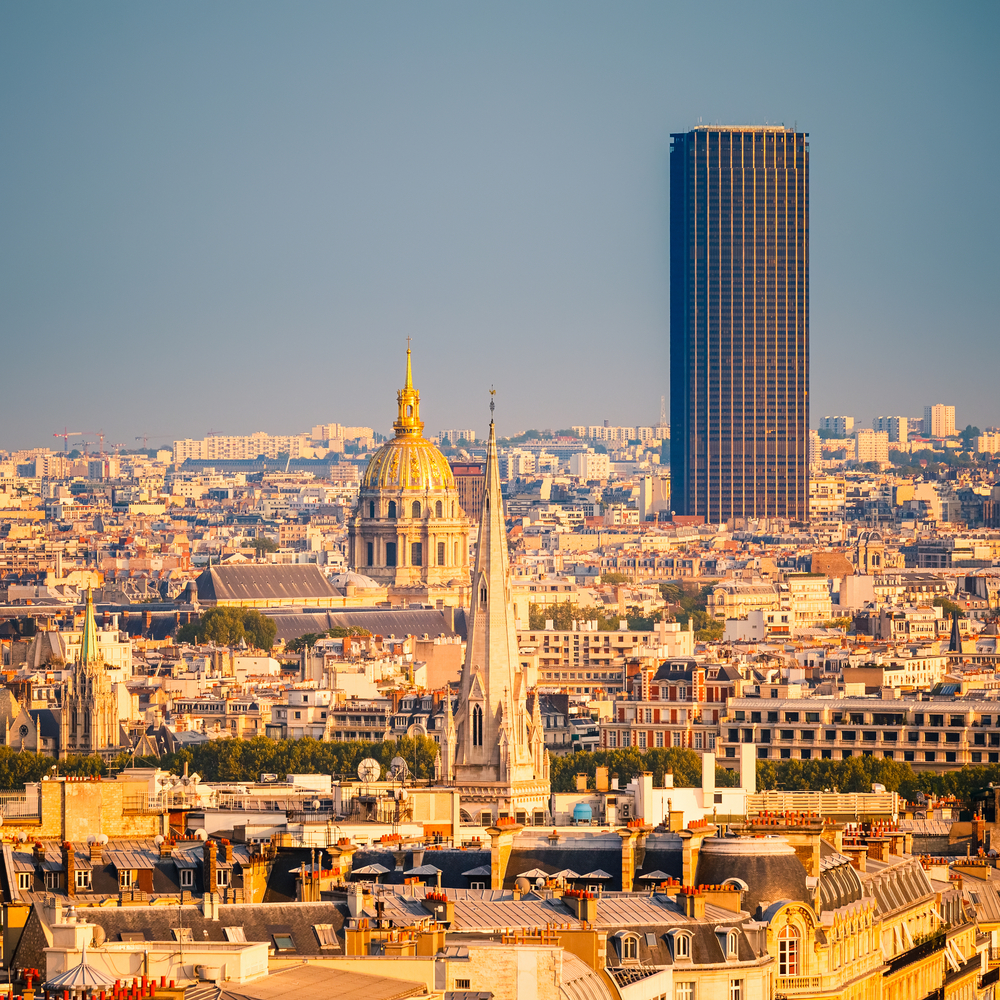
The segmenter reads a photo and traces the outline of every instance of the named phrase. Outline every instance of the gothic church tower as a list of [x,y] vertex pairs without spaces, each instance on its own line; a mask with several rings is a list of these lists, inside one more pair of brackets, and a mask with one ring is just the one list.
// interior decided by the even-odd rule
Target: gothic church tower
[[120,744],[117,704],[111,681],[98,645],[98,632],[95,619],[92,591],[88,589],[84,625],[79,657],[69,678],[63,683],[59,756],[63,758],[72,754],[96,754],[117,748]]

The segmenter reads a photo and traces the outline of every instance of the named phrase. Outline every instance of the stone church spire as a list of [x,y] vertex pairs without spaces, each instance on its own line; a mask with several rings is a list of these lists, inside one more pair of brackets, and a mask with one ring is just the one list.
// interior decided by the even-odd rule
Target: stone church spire
[[87,597],[78,666],[82,668],[92,668],[103,663],[103,658],[99,649],[92,588],[88,588]]
[[513,607],[511,602],[509,559],[494,423],[491,418],[487,455],[485,488],[471,592],[467,647],[458,700],[455,781],[532,781],[536,775],[528,738],[528,717],[526,707],[526,680],[520,668]]

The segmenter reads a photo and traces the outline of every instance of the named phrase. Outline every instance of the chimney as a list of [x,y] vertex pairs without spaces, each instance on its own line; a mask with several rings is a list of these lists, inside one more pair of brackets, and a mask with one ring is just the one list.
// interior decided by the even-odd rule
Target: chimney
[[588,775],[585,773],[575,773],[576,789],[577,792],[586,792],[588,783]]
[[705,919],[705,913],[706,899],[700,889],[692,886],[683,886],[678,897],[682,904],[685,915],[697,919]]
[[89,844],[89,854],[92,867],[96,867],[102,863],[103,844],[96,838]]
[[347,901],[349,909],[349,913],[352,918],[357,918],[362,915],[364,908],[364,899],[362,887],[360,883],[350,883],[347,888]]
[[228,839],[224,839],[221,843],[222,850],[221,853],[221,859],[223,862],[231,865],[233,862],[233,846]]
[[425,850],[421,847],[419,848],[414,848],[411,854],[411,868],[417,868],[423,865]]
[[217,846],[215,842],[211,840],[207,840],[204,845],[203,850],[203,866],[204,884],[203,891],[206,893],[217,891],[217,874],[218,870],[217,859]]
[[63,862],[66,878],[66,889],[67,895],[71,898],[75,897],[76,893],[75,866],[75,851],[72,844],[67,841],[62,844],[62,854]]
[[867,842],[867,858],[873,860],[882,861],[886,861],[886,851],[888,842],[888,838],[869,838]]

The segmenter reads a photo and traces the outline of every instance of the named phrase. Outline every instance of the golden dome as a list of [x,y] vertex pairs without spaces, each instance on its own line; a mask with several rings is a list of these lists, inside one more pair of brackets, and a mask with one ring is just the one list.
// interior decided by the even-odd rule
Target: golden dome
[[398,416],[394,424],[396,437],[382,445],[370,460],[362,479],[362,489],[397,490],[456,490],[454,476],[446,459],[436,446],[422,435],[423,423],[419,418],[419,393],[412,386],[411,351],[407,348],[406,386],[398,392]]

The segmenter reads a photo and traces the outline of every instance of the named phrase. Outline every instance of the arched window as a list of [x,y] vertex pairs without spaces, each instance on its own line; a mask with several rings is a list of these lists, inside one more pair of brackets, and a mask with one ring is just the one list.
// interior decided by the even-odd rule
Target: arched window
[[483,746],[483,713],[481,705],[474,705],[472,713],[472,738],[474,746]]
[[395,519],[397,516],[396,510],[397,510],[395,501],[390,501],[388,507],[388,517],[391,519]]
[[726,950],[726,954],[728,958],[734,958],[738,957],[738,932],[732,929],[727,935]]
[[674,959],[683,959],[690,958],[690,936],[685,933],[677,933],[674,938]]
[[369,505],[369,517],[374,519],[375,515],[375,502],[370,500]]
[[456,516],[456,505],[454,501],[452,501],[451,508],[451,516],[454,517]]
[[412,416],[413,410],[413,409],[412,405],[407,405],[406,409],[406,413],[407,417]]
[[778,977],[794,977],[799,975],[799,931],[791,925],[786,925],[778,934]]
[[421,504],[417,501],[412,502],[411,514],[412,518],[416,519],[421,517]]
[[622,950],[622,957],[623,961],[636,961],[638,958],[638,940],[635,936],[630,934],[621,938]]
[[443,506],[442,501],[438,500],[435,506],[435,516],[440,519],[443,515]]
[[483,584],[480,591],[480,602],[482,607],[485,607],[487,603],[487,587]]

